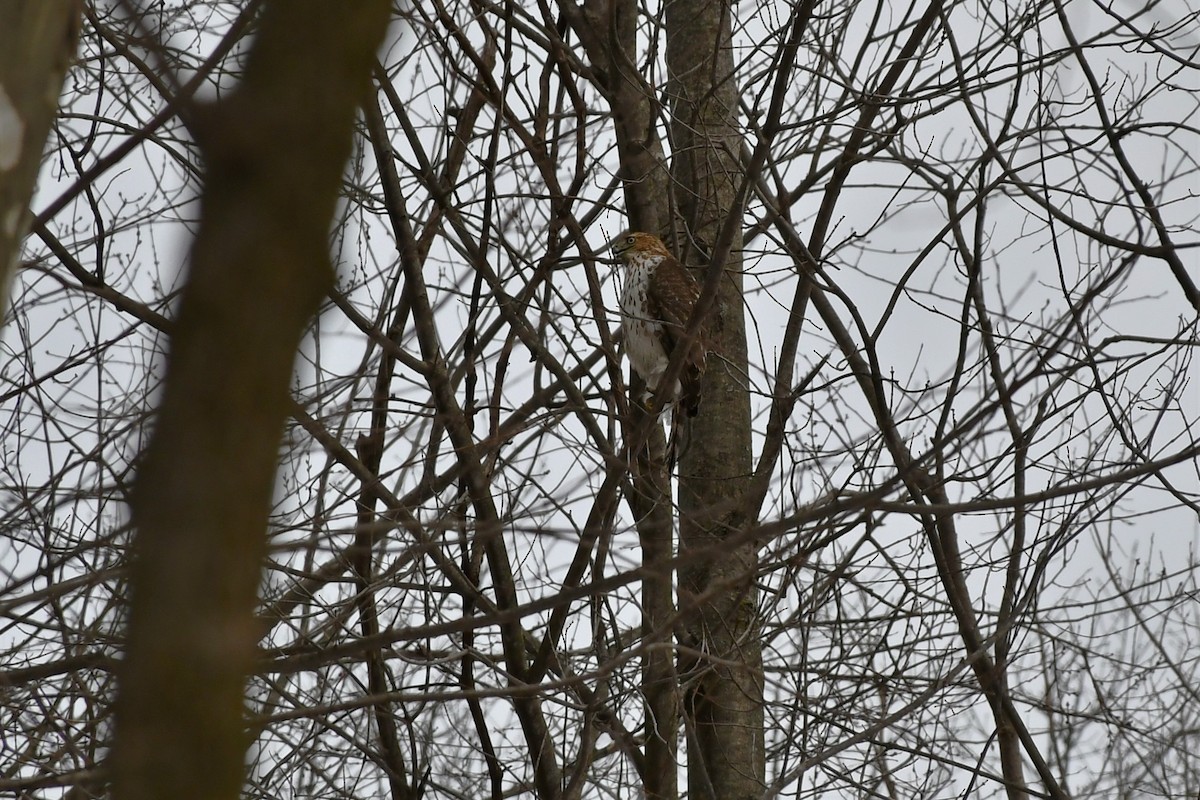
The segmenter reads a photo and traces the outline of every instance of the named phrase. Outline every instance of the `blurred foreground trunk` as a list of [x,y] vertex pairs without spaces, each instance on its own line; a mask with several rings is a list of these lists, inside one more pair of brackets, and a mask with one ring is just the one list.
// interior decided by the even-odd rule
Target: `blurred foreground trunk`
[[246,738],[243,694],[259,634],[254,614],[266,542],[266,527],[294,357],[301,336],[332,280],[328,239],[343,170],[351,149],[354,118],[390,15],[385,0],[358,3],[352,15],[335,3],[288,0],[266,5],[241,86],[218,105],[196,110],[195,134],[203,150],[207,170],[200,225],[173,334],[165,388],[153,436],[140,468],[133,506],[136,537],[128,647],[117,705],[113,761],[116,798],[236,798],[243,781]]
[[28,226],[28,207],[41,163],[43,149],[58,107],[58,99],[64,76],[76,47],[81,7],[81,0],[5,0],[0,6],[0,323],[6,315],[11,282],[19,263],[20,247]]

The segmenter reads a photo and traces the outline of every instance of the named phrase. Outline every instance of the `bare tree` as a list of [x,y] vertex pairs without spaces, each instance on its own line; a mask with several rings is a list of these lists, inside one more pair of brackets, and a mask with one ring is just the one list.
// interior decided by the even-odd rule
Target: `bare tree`
[[[125,509],[135,483],[148,503],[178,464],[147,446],[166,426],[186,319],[214,324],[232,359],[301,326],[273,312],[282,291],[220,277],[209,310],[195,313],[183,255],[196,234],[195,276],[212,192],[283,162],[273,206],[300,192],[319,125],[291,111],[258,155],[227,163],[209,153],[207,108],[242,103],[270,23],[261,3],[181,0],[151,5],[85,3],[79,57],[66,82],[3,347],[3,790],[31,796],[102,795],[113,781],[115,673],[132,674],[141,623],[123,611],[150,579],[193,591],[170,646],[205,646],[183,616],[223,604],[241,609],[206,642],[230,648],[225,691],[194,697],[226,725],[226,767],[249,745],[246,796],[397,797],[1180,797],[1200,791],[1195,545],[1200,544],[1200,408],[1196,392],[1200,14],[1179,0],[1129,7],[1043,0],[1019,8],[950,3],[636,4],[622,0],[525,4],[446,0],[392,7],[395,26],[373,65],[328,239],[295,231],[296,259],[333,257],[335,277],[299,341],[269,358],[284,432],[255,416],[271,402],[245,379],[205,382],[244,401],[247,412],[211,422],[270,444],[255,472],[276,470],[269,513],[210,559],[187,558],[149,579],[130,563],[146,519]],[[623,361],[609,240],[626,226],[659,232],[704,284],[720,331],[699,416],[680,434],[673,467],[663,420],[645,412]],[[319,53],[340,38],[332,21],[271,93],[313,115],[337,63]],[[228,487],[171,527],[220,523],[253,456],[235,447],[207,471]],[[226,220],[250,244],[274,238],[249,210]],[[260,333],[240,333],[217,313],[248,307]],[[194,683],[141,688],[144,705]],[[240,603],[208,575],[239,576]],[[245,109],[247,141],[268,101]],[[344,93],[342,125],[359,97]]]

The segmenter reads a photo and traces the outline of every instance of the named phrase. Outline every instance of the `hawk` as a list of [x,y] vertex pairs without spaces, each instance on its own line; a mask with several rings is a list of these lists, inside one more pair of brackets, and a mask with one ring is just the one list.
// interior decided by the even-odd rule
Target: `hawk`
[[[667,403],[678,398],[688,416],[696,416],[700,400],[700,384],[706,365],[705,332],[703,326],[689,342],[684,332],[700,294],[699,286],[688,270],[676,260],[658,237],[645,232],[627,232],[619,237],[613,249],[624,266],[624,280],[620,295],[620,311],[625,334],[626,350],[634,370],[644,380],[658,402]],[[687,346],[679,379],[666,391],[659,385],[671,359],[678,348]]]

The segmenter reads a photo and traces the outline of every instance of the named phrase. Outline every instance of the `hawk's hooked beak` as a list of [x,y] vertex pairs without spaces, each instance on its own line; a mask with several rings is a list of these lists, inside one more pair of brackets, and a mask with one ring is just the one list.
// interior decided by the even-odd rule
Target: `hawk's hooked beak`
[[615,256],[619,258],[626,252],[633,247],[635,240],[633,236],[629,235],[622,235],[616,240],[611,249]]

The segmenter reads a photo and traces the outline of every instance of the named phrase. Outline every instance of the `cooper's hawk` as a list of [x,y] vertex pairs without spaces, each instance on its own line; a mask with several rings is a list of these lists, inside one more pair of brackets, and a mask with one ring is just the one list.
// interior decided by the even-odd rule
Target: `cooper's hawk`
[[[653,394],[656,406],[661,406],[678,399],[689,417],[697,414],[700,398],[700,384],[705,368],[707,355],[703,326],[689,341],[685,331],[699,296],[699,286],[687,269],[677,261],[659,238],[645,232],[628,232],[619,237],[613,249],[625,267],[624,281],[620,295],[620,309],[625,335],[626,350],[633,368]],[[666,391],[659,385],[673,354],[681,347],[687,347],[679,379]]]

